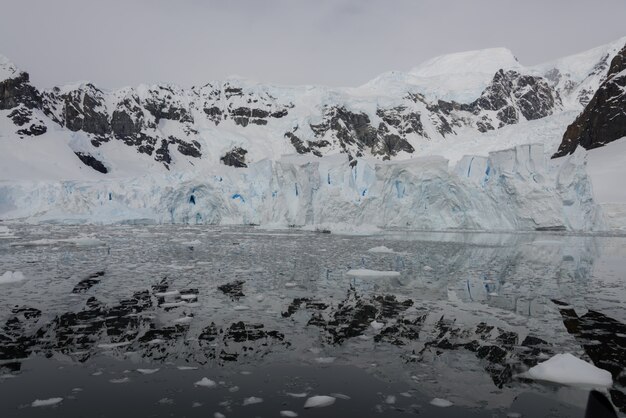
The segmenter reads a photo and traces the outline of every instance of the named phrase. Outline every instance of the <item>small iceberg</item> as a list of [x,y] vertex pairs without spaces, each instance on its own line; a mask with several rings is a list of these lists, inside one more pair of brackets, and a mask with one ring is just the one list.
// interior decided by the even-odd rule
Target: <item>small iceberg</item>
[[596,386],[605,387],[610,387],[613,383],[611,373],[584,361],[569,353],[564,353],[555,355],[546,361],[538,364],[526,372],[521,376],[532,379],[547,381],[568,385]]
[[307,399],[304,405],[305,409],[311,408],[315,408],[326,407],[334,404],[336,399],[331,396],[319,395],[318,396],[314,396]]
[[396,277],[400,276],[400,272],[394,271],[381,271],[366,269],[350,269],[346,274],[347,276],[356,277],[366,277],[383,278],[387,278]]
[[61,397],[56,397],[52,398],[41,400],[38,399],[32,402],[31,406],[34,407],[43,407],[52,406],[62,402],[63,398]]
[[17,271],[13,272],[11,271],[7,271],[1,276],[0,277],[0,284],[14,283],[22,281],[26,278],[25,277],[22,272]]
[[431,405],[439,407],[449,407],[453,405],[453,403],[448,400],[440,398],[435,398],[430,401],[430,403]]
[[212,380],[207,378],[208,377],[204,377],[199,381],[195,382],[194,385],[197,386],[209,388],[213,388],[213,387],[217,386],[217,383],[216,382]]

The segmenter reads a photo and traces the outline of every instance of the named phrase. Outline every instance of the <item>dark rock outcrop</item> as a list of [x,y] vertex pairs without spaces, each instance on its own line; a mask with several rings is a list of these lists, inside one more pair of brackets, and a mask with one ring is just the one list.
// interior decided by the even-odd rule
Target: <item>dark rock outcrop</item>
[[234,167],[241,168],[247,167],[247,164],[245,162],[245,156],[248,151],[240,147],[236,147],[230,151],[220,158],[223,164]]
[[573,153],[579,145],[587,150],[600,147],[606,144],[626,136],[626,46],[615,56],[611,62],[606,79],[600,86],[583,111],[567,129],[557,152],[554,154],[553,158],[561,157]]
[[41,96],[37,89],[30,84],[29,79],[29,74],[25,72],[21,72],[15,77],[0,81],[0,110],[4,110],[11,109],[20,105],[21,104],[29,109],[38,108],[41,106]]
[[75,155],[86,165],[101,173],[105,174],[108,173],[107,167],[100,161],[91,155],[86,153],[80,152],[75,152]]

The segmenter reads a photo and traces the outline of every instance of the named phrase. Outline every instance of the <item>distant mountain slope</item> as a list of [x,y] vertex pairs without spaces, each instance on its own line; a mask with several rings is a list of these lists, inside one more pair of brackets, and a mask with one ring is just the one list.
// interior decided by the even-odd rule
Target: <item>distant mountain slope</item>
[[612,60],[604,81],[595,93],[583,111],[566,130],[561,145],[553,157],[560,157],[574,152],[578,145],[588,150],[599,147],[626,136],[626,44]]
[[[126,176],[149,170],[185,170],[223,165],[243,167],[253,162],[295,153],[316,156],[346,154],[351,162],[360,157],[383,159],[404,159],[423,154],[424,144],[439,143],[452,147],[462,146],[455,138],[463,138],[576,109],[585,101],[583,91],[601,83],[611,60],[618,50],[616,44],[620,41],[580,54],[537,67],[523,67],[507,49],[500,48],[445,55],[431,60],[406,73],[388,73],[359,88],[293,87],[264,85],[238,80],[211,83],[190,89],[164,84],[106,91],[88,82],[40,90],[30,83],[28,74],[19,70],[5,58],[0,59],[0,141],[14,141],[6,148],[19,155],[37,145],[19,142],[31,137],[33,141],[54,141],[67,148],[59,158],[69,162],[67,155],[78,165],[108,176]],[[17,178],[7,171],[0,169],[0,178]],[[495,142],[488,151],[500,148]]]

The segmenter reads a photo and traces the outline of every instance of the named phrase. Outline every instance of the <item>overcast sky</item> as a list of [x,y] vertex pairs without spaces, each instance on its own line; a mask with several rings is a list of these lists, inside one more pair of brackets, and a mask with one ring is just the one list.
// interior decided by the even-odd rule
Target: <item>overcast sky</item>
[[592,48],[626,35],[626,0],[246,0],[1,0],[0,52],[29,73],[35,84],[44,87],[87,79],[102,87],[109,88],[164,81],[189,86],[235,75],[261,81],[285,84],[324,84],[334,86],[357,86],[387,70],[407,70],[434,56],[451,52],[501,46],[511,49],[523,65],[531,65]]

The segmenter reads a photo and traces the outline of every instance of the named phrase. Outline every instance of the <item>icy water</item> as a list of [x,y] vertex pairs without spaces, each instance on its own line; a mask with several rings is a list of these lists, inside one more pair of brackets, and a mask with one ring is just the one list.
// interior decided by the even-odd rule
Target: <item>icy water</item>
[[[626,238],[563,235],[546,233],[525,234],[427,233],[388,231],[374,236],[349,236],[297,231],[267,231],[251,228],[149,226],[86,227],[9,225],[9,231],[0,231],[0,271],[22,271],[25,280],[0,285],[0,416],[5,417],[213,417],[260,417],[299,416],[303,417],[434,416],[438,417],[583,416],[588,389],[526,380],[518,374],[555,354],[568,351],[611,372],[615,383],[608,393],[614,404],[626,413]],[[333,396],[335,403],[327,407],[304,409],[306,399],[316,395]],[[382,277],[346,274],[356,269],[400,272]],[[63,398],[52,406],[33,406],[33,401]],[[430,404],[436,397],[453,403],[446,408]],[[369,252],[383,245],[394,252]]]

